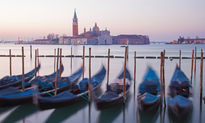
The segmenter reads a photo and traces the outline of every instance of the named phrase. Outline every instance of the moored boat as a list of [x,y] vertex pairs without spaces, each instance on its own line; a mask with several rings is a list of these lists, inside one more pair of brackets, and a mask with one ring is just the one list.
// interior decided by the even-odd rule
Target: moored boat
[[148,68],[142,82],[139,86],[139,90],[137,99],[138,101],[138,105],[139,103],[138,107],[140,111],[150,111],[154,109],[158,108],[160,101],[160,82],[158,77],[155,71],[150,67],[148,67]]
[[[53,78],[53,76],[50,77],[54,79],[50,79],[47,81],[50,81],[47,86],[50,90],[44,89],[46,88],[41,89],[41,88],[37,91],[35,91],[35,88],[27,89],[29,90],[21,91],[21,90],[15,93],[9,94],[5,94],[0,96],[0,106],[10,106],[22,104],[27,103],[31,103],[33,98],[33,95],[41,95],[48,96],[53,95],[54,91],[54,84],[55,78]],[[72,87],[77,81],[81,76],[82,74],[82,67],[75,72],[75,73],[68,77],[59,77],[58,80],[58,86],[57,90],[58,92],[63,91]],[[46,87],[46,85],[43,86]]]
[[[66,106],[77,103],[78,102],[84,101],[88,101],[88,97],[87,99],[88,93],[88,78],[85,78],[79,82],[79,85],[76,85],[73,89],[64,91],[54,96],[47,97],[39,96],[38,99],[38,103],[37,103],[39,108],[43,110],[46,109],[57,108]],[[105,67],[103,66],[98,73],[94,75],[91,79],[91,91],[95,91],[96,89],[100,88],[101,84],[104,79],[106,72]]]
[[[32,84],[33,84],[37,85],[40,90],[46,89],[49,90],[49,89],[52,84],[51,82],[55,79],[56,75],[56,72],[53,73],[49,75],[43,76],[38,76],[33,79],[30,82],[29,80],[31,79],[25,79],[24,86],[25,90],[27,90],[31,88]],[[0,95],[5,95],[17,93],[22,92],[22,80],[20,80],[19,84],[18,82],[18,87],[17,85],[15,86],[8,86],[10,87],[0,89]],[[58,74],[61,70],[61,74],[64,70],[63,64],[62,66],[61,64],[61,69],[58,69]],[[33,73],[34,76],[35,73]],[[32,71],[34,72],[36,71]]]
[[[22,75],[14,75],[12,76],[6,76],[1,79],[0,80],[0,89],[4,89],[12,86],[17,87],[21,87],[22,83]],[[35,73],[35,71],[38,72],[40,69],[40,64],[39,64],[36,69],[36,70],[34,69],[36,68],[33,69],[29,72],[24,75],[24,79],[25,81],[29,81],[34,77]]]
[[[95,96],[95,102],[97,109],[100,109],[98,110],[109,108],[116,105],[117,104],[119,104],[123,102],[123,81],[124,69],[120,74],[115,81],[107,86],[107,89],[105,93],[98,97]],[[126,79],[125,84],[126,92],[125,90],[126,97],[128,96],[130,87],[131,85],[131,79],[132,81],[130,73],[128,69],[126,69]]]
[[186,115],[192,111],[193,106],[192,97],[191,99],[192,93],[190,82],[189,80],[181,69],[177,66],[174,73],[169,86],[169,91],[168,95],[170,96],[168,99],[168,107],[170,112],[176,116],[181,116]]

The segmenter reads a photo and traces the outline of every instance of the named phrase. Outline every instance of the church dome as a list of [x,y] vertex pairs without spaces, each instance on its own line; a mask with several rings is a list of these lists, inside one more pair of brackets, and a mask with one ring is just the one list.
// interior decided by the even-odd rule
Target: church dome
[[100,31],[99,30],[99,27],[98,27],[96,22],[94,28],[93,26],[93,31],[96,32]]

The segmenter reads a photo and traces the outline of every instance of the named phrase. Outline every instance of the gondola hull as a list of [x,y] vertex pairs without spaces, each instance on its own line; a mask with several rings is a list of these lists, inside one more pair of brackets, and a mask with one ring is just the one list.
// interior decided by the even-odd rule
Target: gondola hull
[[[121,95],[117,97],[110,100],[105,100],[103,101],[96,98],[95,101],[96,106],[98,110],[103,110],[111,107],[114,106],[118,105],[123,104],[123,95]],[[130,96],[129,95],[129,91],[126,92],[126,97]]]
[[[123,91],[125,86],[125,89],[125,102],[129,96],[127,95],[129,95],[129,91],[131,84],[131,79],[132,81],[131,75],[128,69],[126,67],[126,69],[121,71],[121,73],[120,73],[115,81],[107,86],[107,89],[105,93],[98,97],[97,96],[93,96],[95,97],[94,101],[95,99],[95,105],[98,110],[102,110],[105,109],[110,108],[116,105],[124,103],[123,102]],[[125,85],[124,84],[123,80],[124,76],[124,71],[126,71],[125,78]]]
[[[2,80],[5,78],[1,79],[0,82],[0,89],[4,89],[12,86],[15,87],[21,87],[22,85],[22,75],[20,75],[16,76],[17,77],[13,76],[9,77],[8,79],[8,81],[5,81],[7,80]],[[34,77],[35,73],[35,69],[32,70],[24,75],[24,81],[28,82],[29,81]],[[37,69],[36,67],[36,71],[37,73],[40,69],[40,65],[38,65]],[[13,80],[9,81],[10,80],[10,79],[9,78],[13,78],[12,77],[14,77],[14,79],[16,79],[17,80]]]
[[140,111],[144,112],[148,112],[154,110],[158,108],[160,103],[160,97],[158,94],[157,96],[150,94],[146,93],[140,96],[138,96],[138,106],[140,110]]
[[175,96],[174,98],[170,98],[168,101],[168,106],[169,112],[173,114],[174,116],[179,117],[185,116],[191,112],[192,112],[193,108],[193,104],[192,100],[179,95]]
[[[37,106],[42,110],[54,108],[64,107],[67,106],[80,102],[84,101],[89,102],[88,97],[88,90],[85,91],[85,92],[77,94],[75,94],[71,93],[68,89],[68,91],[65,91],[55,96],[51,97],[44,97],[42,96],[38,97],[38,101]],[[91,86],[95,86],[90,90],[93,92],[100,88],[102,82],[105,76],[106,72],[105,68],[103,67],[99,73],[94,77],[91,80]],[[96,85],[92,85],[92,81],[97,81],[98,84]],[[99,80],[98,78],[99,74],[101,76]]]
[[[54,94],[54,89],[45,91],[36,91],[35,93],[34,88],[29,88],[31,89],[28,89],[23,92],[22,90],[18,90],[17,92],[10,94],[6,93],[8,94],[2,95],[0,97],[0,104],[1,108],[3,106],[13,106],[21,104],[30,103],[32,103],[33,99],[33,97],[34,95],[49,96]],[[74,84],[75,85],[79,78],[81,77],[82,73],[82,68],[80,69],[75,73],[72,76],[68,77],[62,77],[65,78],[69,78],[69,82],[70,83],[64,82],[68,84],[64,85],[62,82],[63,86],[59,88],[57,88],[57,91],[58,93],[66,90],[71,88]],[[59,84],[61,84],[60,82]]]

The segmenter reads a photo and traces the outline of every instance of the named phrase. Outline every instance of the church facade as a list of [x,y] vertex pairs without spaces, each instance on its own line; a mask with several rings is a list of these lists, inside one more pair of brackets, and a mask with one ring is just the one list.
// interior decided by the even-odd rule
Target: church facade
[[104,30],[100,30],[99,26],[95,22],[94,26],[87,31],[85,27],[84,30],[84,32],[80,33],[79,34],[78,28],[79,28],[78,24],[78,20],[76,10],[74,10],[74,13],[72,27],[72,36],[61,36],[58,43],[61,44],[79,45],[112,45],[110,44],[121,45],[125,44],[128,45],[147,44],[151,43],[149,41],[149,37],[145,35],[124,35],[112,36],[110,35],[110,31],[106,29]]

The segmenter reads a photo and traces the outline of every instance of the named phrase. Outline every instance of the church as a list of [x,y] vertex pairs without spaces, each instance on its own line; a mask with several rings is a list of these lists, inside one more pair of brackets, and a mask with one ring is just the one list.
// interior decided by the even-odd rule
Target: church
[[78,28],[78,20],[76,10],[74,10],[74,13],[72,27],[72,36],[61,36],[59,39],[58,43],[61,44],[81,45],[109,45],[113,44],[118,45],[137,45],[148,44],[150,43],[149,38],[147,35],[131,35],[123,34],[115,36],[111,36],[110,33],[110,31],[106,29],[101,31],[96,22],[94,25],[94,26],[87,31],[85,27],[83,32],[79,34]]
[[78,26],[78,20],[76,10],[74,10],[73,25],[72,33],[73,35],[71,37],[65,36],[60,37],[59,42],[60,44],[64,44],[81,45],[107,45],[112,44],[112,37],[110,35],[110,31],[106,29],[104,30],[100,30],[100,29],[97,24],[98,23],[95,23],[93,28],[91,29],[90,27],[89,31],[86,31],[86,28],[84,28],[84,32],[80,34],[79,35]]

